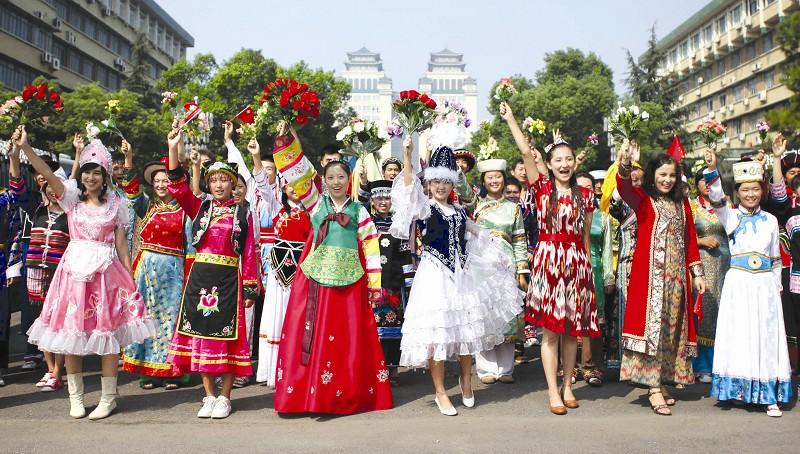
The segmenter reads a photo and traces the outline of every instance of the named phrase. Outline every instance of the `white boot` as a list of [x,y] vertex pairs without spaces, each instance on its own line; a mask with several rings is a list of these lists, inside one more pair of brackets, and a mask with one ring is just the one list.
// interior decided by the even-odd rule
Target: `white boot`
[[70,416],[74,418],[83,418],[86,414],[83,398],[84,394],[84,387],[83,376],[82,372],[77,374],[67,374],[68,391],[70,403]]
[[100,401],[97,407],[90,413],[89,418],[91,420],[96,420],[108,417],[116,407],[117,387],[117,376],[112,377],[101,377],[101,387],[102,389]]

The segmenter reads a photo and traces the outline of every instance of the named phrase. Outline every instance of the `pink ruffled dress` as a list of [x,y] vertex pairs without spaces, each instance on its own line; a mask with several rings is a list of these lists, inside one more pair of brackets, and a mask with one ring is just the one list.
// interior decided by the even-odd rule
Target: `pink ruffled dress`
[[117,257],[115,245],[115,229],[128,223],[128,211],[125,201],[112,192],[107,194],[108,202],[97,208],[79,200],[80,192],[76,180],[67,180],[64,184],[65,190],[59,203],[67,214],[71,240],[56,270],[40,316],[28,331],[29,341],[44,351],[85,356],[95,354],[100,355],[117,354],[127,345],[140,342],[155,335],[154,325],[147,313],[143,298],[138,292],[131,276]]

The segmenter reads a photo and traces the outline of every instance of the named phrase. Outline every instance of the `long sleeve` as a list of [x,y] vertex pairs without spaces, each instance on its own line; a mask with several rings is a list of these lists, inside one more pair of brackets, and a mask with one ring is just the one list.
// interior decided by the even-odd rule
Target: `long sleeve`
[[259,192],[261,201],[260,200],[261,206],[269,212],[271,218],[276,217],[282,207],[274,190],[269,182],[266,172],[262,168],[262,171],[252,175],[256,185],[256,190]]
[[462,204],[474,210],[477,197],[475,193],[467,180],[466,176],[459,170],[458,173],[458,180],[455,185],[454,190],[461,200]]
[[630,178],[623,178],[621,174],[617,174],[617,189],[622,199],[634,212],[638,212],[641,204],[648,197],[641,188],[634,187]]
[[[248,234],[246,236],[240,262],[241,264],[241,274],[244,297],[247,299],[253,299],[257,298],[258,290],[260,284],[259,275],[259,262],[257,255],[254,235]],[[248,232],[252,232],[254,228],[253,220],[252,216],[248,215],[247,220],[247,224]]]
[[777,223],[771,232],[771,244],[770,249],[772,272],[774,279],[779,290],[783,291],[782,282],[782,260],[781,256],[780,233]]
[[430,204],[428,199],[424,192],[419,179],[416,175],[412,175],[412,185],[406,186],[404,180],[404,173],[407,169],[403,169],[397,176],[393,183],[391,193],[392,205],[394,212],[389,233],[396,238],[405,240],[410,239],[411,229],[416,220],[426,220],[430,215]]
[[312,164],[304,154],[300,143],[290,135],[276,137],[273,150],[273,156],[280,175],[284,177],[300,199],[302,204],[310,213],[320,198],[319,177]]
[[382,269],[380,257],[379,235],[371,217],[366,209],[362,206],[359,211],[358,228],[357,236],[366,262],[366,271],[370,293],[377,291],[379,292],[381,288],[381,277]]
[[513,212],[514,214],[514,220],[512,228],[512,233],[511,237],[514,256],[514,261],[516,266],[517,274],[530,274],[530,270],[528,266],[527,255],[527,238],[521,210],[518,205],[515,204]]
[[703,276],[703,268],[699,251],[699,247],[697,241],[697,235],[690,205],[687,199],[684,199],[680,208],[684,210],[685,222],[686,259],[687,266],[691,271],[693,276]]
[[725,195],[722,186],[720,176],[718,170],[710,171],[704,170],[703,174],[706,184],[709,189],[709,199],[715,210],[717,216],[725,229],[726,233],[730,234],[735,230],[738,225],[739,221],[734,209],[730,208],[725,199]]
[[124,174],[120,186],[127,196],[128,202],[137,216],[142,219],[146,214],[149,203],[149,198],[141,188],[140,179],[136,170],[134,169],[127,169]]
[[615,281],[615,278],[613,262],[613,254],[612,231],[610,220],[607,214],[600,212],[595,212],[594,216],[601,216],[603,225],[603,236],[602,255],[601,257],[603,269],[603,279],[604,285],[609,286],[613,285]]
[[233,163],[237,164],[238,168],[238,172],[244,177],[246,181],[250,181],[253,176],[247,166],[241,153],[232,141],[225,142],[225,144],[227,151],[227,160],[229,163]]
[[[14,260],[21,260],[21,256],[16,259],[13,254],[15,250],[17,255],[21,255],[21,235],[19,234],[21,229],[20,212],[18,204],[17,191],[9,190],[0,194],[0,212],[4,211],[8,213],[7,219],[8,225],[8,238],[0,238],[0,242],[6,243],[6,250],[11,251],[10,257],[6,257],[6,263],[0,263],[0,289],[6,286],[6,272],[8,264]],[[24,183],[20,186],[24,189]]]
[[170,181],[168,187],[170,194],[177,200],[179,204],[184,210],[189,218],[194,219],[197,215],[203,201],[193,194],[188,182],[186,172],[181,168],[172,170],[168,171]]

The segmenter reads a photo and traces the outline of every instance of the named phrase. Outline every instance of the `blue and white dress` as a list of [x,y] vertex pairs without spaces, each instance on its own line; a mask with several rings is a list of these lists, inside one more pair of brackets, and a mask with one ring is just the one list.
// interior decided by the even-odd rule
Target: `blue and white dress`
[[774,216],[758,208],[752,213],[728,207],[723,201],[724,195],[717,170],[703,175],[710,190],[710,198],[729,238],[731,261],[722,289],[717,324],[712,379],[711,396],[723,400],[737,400],[745,403],[769,405],[789,401],[792,395],[790,368],[781,301],[781,265],[778,224]]

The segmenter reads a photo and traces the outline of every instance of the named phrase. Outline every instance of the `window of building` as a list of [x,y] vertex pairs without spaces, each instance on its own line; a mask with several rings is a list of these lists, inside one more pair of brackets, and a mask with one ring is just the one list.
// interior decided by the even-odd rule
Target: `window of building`
[[742,100],[743,96],[743,88],[741,84],[739,84],[732,88],[734,99],[737,102]]
[[748,9],[749,15],[753,15],[758,13],[760,8],[760,1],[762,0],[748,0]]
[[735,120],[730,120],[728,123],[728,136],[738,135],[740,134],[742,130],[742,126],[741,121],[740,119],[733,119]]
[[746,81],[747,87],[747,89],[749,96],[755,96],[757,93],[757,85],[758,85],[756,76]]
[[677,48],[673,49],[672,50],[669,55],[670,55],[669,60],[669,64],[674,65],[678,63],[678,52]]
[[737,50],[732,52],[730,55],[730,64],[731,70],[732,70],[737,67],[741,64],[741,57],[740,52],[737,48]]
[[691,50],[693,51],[697,51],[701,46],[700,41],[701,43],[701,36],[699,32],[693,35],[691,39]]
[[705,44],[710,43],[713,41],[713,25],[710,24],[705,27],[703,31],[703,36],[704,42]]
[[726,61],[725,59],[721,59],[716,63],[717,65],[717,74],[718,76],[722,76],[726,71]]
[[741,23],[742,19],[742,5],[740,4],[738,5],[737,5],[732,9],[730,14],[731,18],[731,25],[735,27],[736,26],[737,26]]
[[[30,70],[27,68],[21,66],[17,63],[10,60],[3,59],[0,55],[0,82],[5,87],[14,90],[22,90],[24,85],[28,84],[41,74]],[[5,15],[3,11],[3,20],[5,20]]]
[[710,65],[704,69],[703,74],[704,81],[707,82],[711,80],[714,76],[713,69]]
[[768,89],[774,87],[775,83],[775,70],[774,68],[764,73],[763,77],[764,77],[765,88]]
[[688,45],[689,47],[688,40],[682,43],[679,48],[680,59],[682,60],[688,57]]
[[727,102],[727,95],[724,93],[723,93],[718,96],[718,101],[720,108],[722,108],[726,106]]
[[16,12],[0,4],[0,28],[10,34],[18,38],[31,44],[41,50],[47,52],[51,52],[52,40],[52,33],[44,29],[32,21],[20,15]]
[[774,47],[774,43],[773,36],[772,32],[769,32],[762,37],[762,52],[766,53],[767,52],[771,51]]
[[756,51],[756,47],[755,42],[752,42],[745,46],[745,60],[746,62],[755,59],[757,53]]
[[717,34],[720,35],[727,32],[727,16],[725,15],[721,15],[716,21],[716,26]]
[[706,111],[708,112],[712,112],[714,109],[714,101],[712,97],[708,97],[706,100]]

